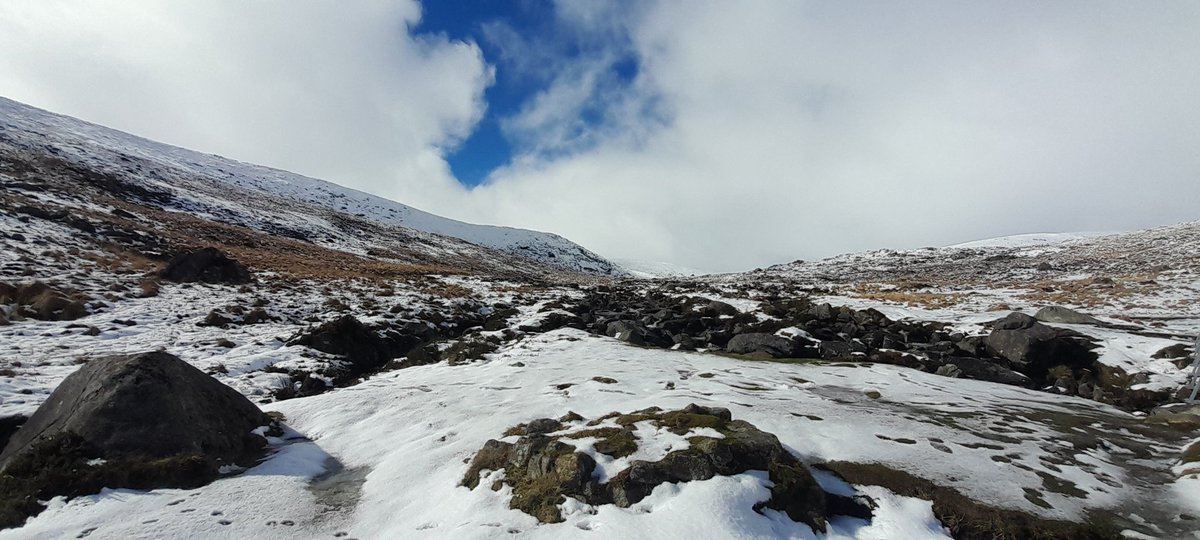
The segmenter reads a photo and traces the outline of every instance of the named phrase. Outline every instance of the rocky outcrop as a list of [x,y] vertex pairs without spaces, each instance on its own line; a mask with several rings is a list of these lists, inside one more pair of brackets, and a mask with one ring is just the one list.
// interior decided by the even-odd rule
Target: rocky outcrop
[[13,526],[41,510],[40,502],[59,495],[74,496],[98,492],[102,487],[147,489],[162,487],[196,487],[217,478],[223,466],[250,465],[263,455],[266,441],[254,431],[271,422],[259,409],[239,393],[168,353],[157,352],[95,359],[65,379],[9,441],[0,457],[0,525]]
[[[558,507],[569,496],[594,506],[608,504],[626,508],[644,499],[659,484],[708,480],[719,475],[735,475],[751,470],[766,471],[772,483],[770,498],[755,505],[757,512],[768,507],[785,513],[794,520],[824,532],[827,517],[836,512],[870,519],[870,501],[825,493],[805,466],[789,453],[774,435],[767,433],[742,420],[733,420],[728,409],[692,405],[680,410],[669,411],[653,408],[626,414],[613,413],[587,423],[575,414],[559,419],[537,419],[505,433],[520,436],[514,444],[489,439],[472,460],[460,485],[473,489],[479,485],[482,472],[504,470],[504,478],[491,486],[496,491],[505,483],[513,488],[510,505],[547,523],[563,521]],[[626,457],[638,449],[632,426],[645,422],[689,438],[690,448],[671,451],[658,461],[635,460],[602,484],[595,476],[596,460],[568,441],[585,437],[598,439],[591,448],[614,458]]]
[[1044,379],[1051,368],[1061,366],[1073,369],[1091,368],[1098,356],[1091,350],[1096,347],[1089,339],[1074,331],[1048,326],[1023,313],[1014,312],[993,324],[993,331],[987,336],[986,345],[997,357],[1007,360],[1012,368],[1037,381]]
[[214,284],[240,284],[249,282],[251,278],[249,269],[228,257],[216,248],[207,247],[177,255],[169,260],[166,267],[158,276],[165,280],[176,282],[200,282]]
[[401,351],[395,343],[381,337],[379,333],[363,324],[351,315],[345,315],[339,318],[317,326],[288,341],[288,345],[300,345],[307,346],[319,351],[344,357],[346,361],[345,369],[339,375],[345,377],[357,377],[379,370],[391,360],[407,351]]

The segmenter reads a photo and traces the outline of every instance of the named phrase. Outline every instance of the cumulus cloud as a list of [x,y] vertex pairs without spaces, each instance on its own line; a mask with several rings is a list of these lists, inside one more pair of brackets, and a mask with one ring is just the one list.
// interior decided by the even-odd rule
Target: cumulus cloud
[[253,2],[222,0],[189,3],[62,0],[0,3],[0,93],[8,97],[169,143],[334,180],[353,187],[386,193],[397,177],[450,186],[454,183],[442,154],[467,136],[484,111],[483,92],[494,75],[475,45],[429,36],[413,37],[407,29],[420,19],[420,4],[411,0],[369,0],[361,2]]
[[1197,218],[1200,179],[1200,78],[1191,67],[1200,61],[1200,9],[1189,3],[1160,4],[1152,11],[1125,3],[869,3],[755,3],[752,9],[731,9],[727,3],[663,2],[629,13],[628,29],[642,66],[632,96],[619,96],[611,105],[619,112],[633,103],[656,103],[657,114],[638,116],[614,115],[622,128],[572,156],[518,159],[469,195],[496,213],[495,221],[558,231],[603,253],[724,270],[869,248],[939,245],[988,236],[1038,231],[1129,229]]
[[[415,3],[204,3],[202,8],[160,3],[127,7],[55,0],[0,8],[0,93],[158,139],[324,177],[458,219],[555,231],[605,255],[676,263],[709,270],[731,270],[862,249],[937,245],[1020,232],[1129,229],[1197,218],[1200,196],[1200,52],[1200,5],[1185,1],[1156,3],[1154,9],[1124,2],[893,3],[664,1],[623,3],[559,2],[555,40],[576,40],[561,50],[495,25],[486,34],[509,51],[489,67],[474,45],[412,35],[405,29],[420,16]],[[541,77],[545,89],[502,123],[521,153],[472,191],[455,184],[442,157],[480,119],[483,88],[509,71]],[[611,69],[631,56],[639,67],[632,81],[612,78]]]

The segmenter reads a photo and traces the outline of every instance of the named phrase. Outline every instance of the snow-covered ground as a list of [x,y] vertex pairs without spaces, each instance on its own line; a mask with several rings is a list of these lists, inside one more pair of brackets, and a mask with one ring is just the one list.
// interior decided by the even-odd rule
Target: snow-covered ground
[[[881,503],[875,521],[835,518],[828,533],[820,536],[776,513],[756,514],[752,503],[768,497],[764,475],[753,473],[657,488],[651,497],[627,509],[563,503],[564,523],[544,525],[507,505],[509,487],[498,491],[458,487],[469,457],[489,438],[500,438],[507,427],[539,417],[555,417],[573,411],[588,417],[655,406],[674,408],[693,403],[730,407],[734,415],[778,435],[787,448],[809,461],[842,460],[886,463],[1000,505],[1073,521],[1094,510],[1159,519],[1196,503],[1178,498],[1152,465],[1174,449],[1134,433],[1124,442],[1095,441],[1091,446],[1077,446],[1090,434],[1131,429],[1136,421],[1125,413],[1091,402],[974,381],[939,377],[892,366],[752,363],[710,355],[642,349],[572,330],[559,330],[517,342],[481,362],[464,366],[432,365],[383,374],[354,387],[266,406],[286,415],[288,424],[312,440],[281,443],[280,452],[255,469],[196,490],[112,491],[67,502],[60,500],[21,529],[0,533],[0,538],[58,538],[92,530],[93,537],[198,537],[259,538],[327,537],[343,533],[356,538],[482,538],[515,532],[524,537],[642,537],[945,538],[926,502],[897,496],[877,487],[861,489]],[[1160,534],[1177,534],[1179,525],[1159,522]],[[1049,511],[1031,502],[1030,489],[1053,508]],[[307,482],[331,466],[336,472],[314,484]],[[609,385],[591,380],[597,375],[617,380]],[[1148,457],[1129,459],[1134,450]]]

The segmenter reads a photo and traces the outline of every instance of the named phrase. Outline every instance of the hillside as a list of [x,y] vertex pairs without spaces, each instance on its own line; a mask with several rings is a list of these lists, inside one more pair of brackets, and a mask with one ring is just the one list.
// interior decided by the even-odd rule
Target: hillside
[[67,191],[84,183],[117,193],[127,202],[240,226],[359,255],[383,252],[385,259],[415,242],[414,251],[436,259],[445,251],[462,251],[462,246],[438,246],[427,234],[453,238],[561,270],[602,275],[622,274],[620,268],[558,235],[510,228],[475,225],[443,218],[386,199],[303,176],[170,146],[0,98],[0,156],[14,181],[21,183],[22,173],[34,171],[59,173],[61,190]]

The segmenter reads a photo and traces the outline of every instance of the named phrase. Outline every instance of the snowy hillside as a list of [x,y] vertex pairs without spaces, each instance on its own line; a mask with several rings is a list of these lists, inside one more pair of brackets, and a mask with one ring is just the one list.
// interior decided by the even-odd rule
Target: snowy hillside
[[710,273],[699,270],[685,267],[665,262],[646,261],[633,259],[610,259],[615,263],[635,277],[642,278],[648,278],[688,277],[704,275]]
[[948,247],[955,248],[1023,247],[1064,243],[1070,241],[1097,237],[1116,233],[1086,232],[1080,233],[1033,233],[1013,235],[973,241],[956,244]]
[[[314,223],[307,206],[379,225],[393,226],[460,239],[565,270],[604,275],[618,274],[621,270],[599,256],[555,234],[509,228],[469,224],[437,216],[386,199],[308,177],[158,143],[115,130],[38,109],[0,97],[0,147],[31,156],[48,155],[86,169],[114,175],[153,191],[169,193],[174,199],[163,206],[193,213],[206,213],[215,218],[266,230],[283,228],[313,240],[336,235],[331,224]],[[350,239],[334,241],[336,248],[353,250],[367,249]],[[266,203],[253,205],[254,198]]]

